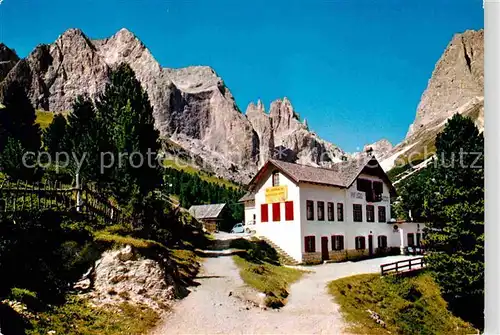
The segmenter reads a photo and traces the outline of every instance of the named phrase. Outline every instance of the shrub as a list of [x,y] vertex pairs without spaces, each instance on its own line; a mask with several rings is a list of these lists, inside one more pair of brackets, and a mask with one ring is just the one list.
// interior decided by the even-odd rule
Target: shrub
[[41,305],[40,301],[36,293],[26,289],[14,287],[15,288],[12,288],[8,297],[9,300],[14,300],[20,302],[24,304],[29,308],[33,310],[37,310],[40,309]]
[[60,297],[67,290],[71,283],[79,279],[80,275],[90,266],[94,259],[91,245],[92,239],[92,234],[80,224],[74,223],[72,218],[50,211],[43,211],[22,214],[0,220],[0,273],[9,273],[9,277],[5,275],[0,283],[0,296],[8,296],[12,287],[21,287],[37,293],[40,299],[51,301]]
[[246,250],[246,254],[243,254],[242,257],[249,261],[254,263],[258,263],[267,262],[273,264],[279,264],[279,256],[274,248],[265,241],[256,239],[251,241],[246,239],[241,238],[230,241],[230,248]]

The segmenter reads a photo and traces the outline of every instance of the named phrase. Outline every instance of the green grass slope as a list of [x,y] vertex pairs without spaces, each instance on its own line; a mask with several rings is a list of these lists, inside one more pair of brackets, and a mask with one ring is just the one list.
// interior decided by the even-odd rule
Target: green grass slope
[[173,159],[168,159],[164,161],[164,167],[174,168],[174,169],[185,172],[191,174],[197,174],[201,179],[210,183],[218,184],[219,185],[237,189],[239,186],[233,182],[222,178],[219,178],[204,171],[180,159],[171,160]]
[[231,242],[231,247],[237,249],[245,250],[246,252],[240,256],[233,256],[234,261],[240,270],[240,275],[243,281],[248,285],[266,295],[265,303],[268,307],[275,308],[280,308],[286,304],[289,293],[289,286],[294,282],[299,280],[305,272],[297,269],[283,266],[279,263],[279,257],[275,249],[264,241],[256,239],[250,241],[243,239],[236,239]]
[[[439,287],[428,273],[422,273],[413,277],[402,277],[390,276],[382,277],[378,274],[367,274],[348,277],[333,281],[328,284],[329,293],[334,296],[336,301],[341,307],[341,311],[350,325],[349,331],[355,334],[400,334],[404,335],[423,334],[474,334],[478,332],[472,326],[455,316],[447,308],[447,304],[440,294]],[[370,316],[368,309],[377,313],[386,324],[385,328],[375,322]]]

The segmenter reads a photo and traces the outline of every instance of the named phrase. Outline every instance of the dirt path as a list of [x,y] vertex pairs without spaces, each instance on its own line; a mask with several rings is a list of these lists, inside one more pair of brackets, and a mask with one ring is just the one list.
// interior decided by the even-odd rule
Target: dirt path
[[263,310],[259,308],[253,307],[236,297],[239,293],[249,291],[239,276],[239,272],[230,255],[214,258],[207,258],[204,263],[202,271],[196,280],[200,285],[193,288],[190,294],[174,306],[174,310],[167,316],[153,333],[154,335],[187,334],[344,334],[343,329],[345,325],[339,312],[339,306],[333,302],[331,297],[326,290],[326,283],[335,279],[356,274],[375,272],[379,271],[380,264],[401,260],[407,258],[403,256],[386,257],[353,263],[329,264],[306,268],[315,272],[305,275],[303,279],[291,286],[290,298],[287,305],[280,310]]

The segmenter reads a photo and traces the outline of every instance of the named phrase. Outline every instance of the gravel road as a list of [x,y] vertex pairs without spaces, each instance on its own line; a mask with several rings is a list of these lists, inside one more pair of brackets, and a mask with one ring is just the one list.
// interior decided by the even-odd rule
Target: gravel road
[[347,334],[342,330],[345,326],[339,311],[339,307],[326,292],[326,283],[332,280],[356,274],[378,272],[381,264],[398,261],[409,257],[403,256],[394,256],[374,259],[353,263],[349,262],[327,264],[304,268],[314,273],[308,273],[298,282],[292,285],[290,289],[290,295],[287,305],[279,310],[265,310],[252,306],[238,297],[247,294],[256,294],[251,289],[247,288],[239,276],[239,272],[231,257],[221,255],[221,257],[205,259],[202,269],[196,280],[200,285],[192,288],[191,293],[184,299],[175,304],[172,312],[168,314],[152,334],[157,335],[186,334]]

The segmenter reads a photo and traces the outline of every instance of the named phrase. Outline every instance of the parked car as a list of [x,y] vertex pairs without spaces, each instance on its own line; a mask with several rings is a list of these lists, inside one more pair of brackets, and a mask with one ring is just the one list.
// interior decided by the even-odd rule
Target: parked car
[[419,255],[423,255],[424,253],[424,251],[422,247],[414,246],[407,246],[405,249],[405,254],[408,255],[415,255],[413,256]]
[[245,230],[244,223],[238,223],[234,225],[231,231],[231,233],[244,233]]

